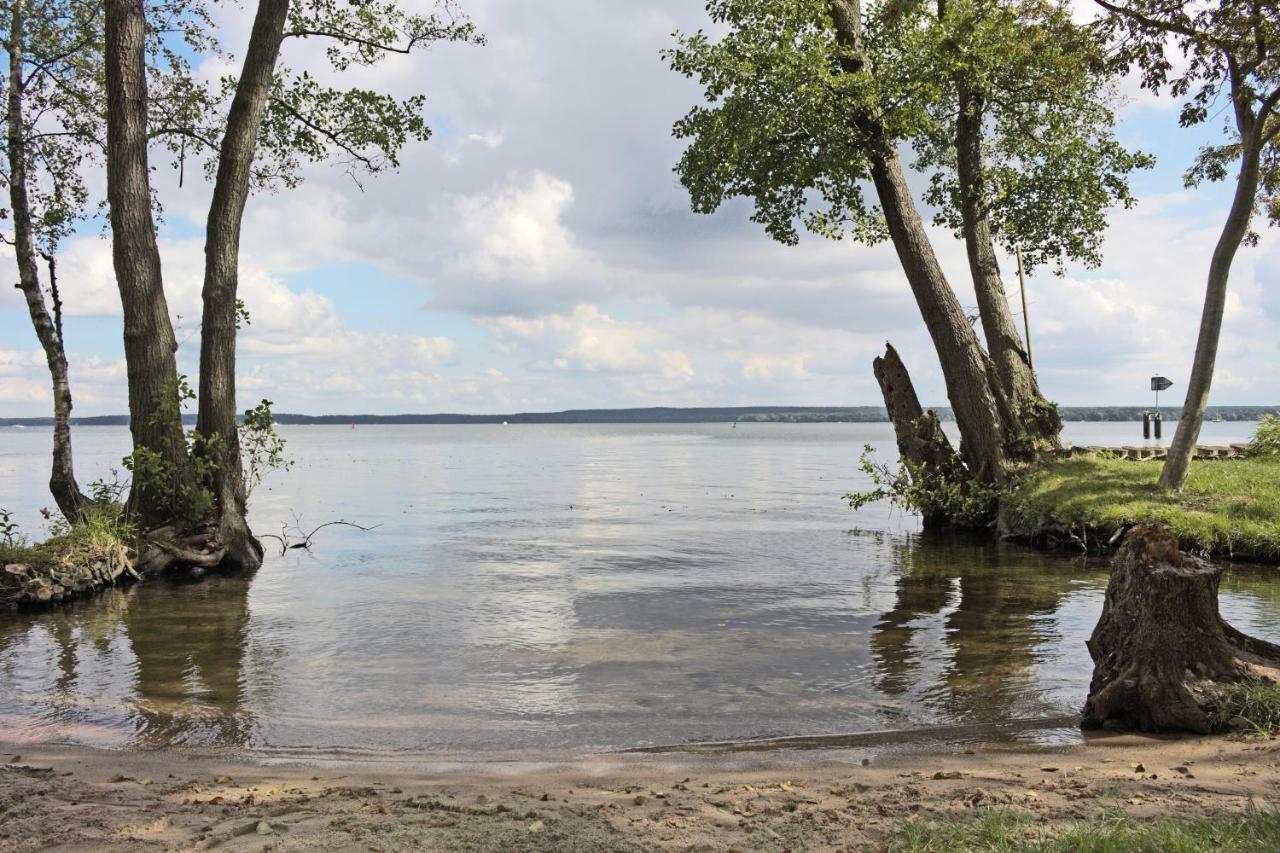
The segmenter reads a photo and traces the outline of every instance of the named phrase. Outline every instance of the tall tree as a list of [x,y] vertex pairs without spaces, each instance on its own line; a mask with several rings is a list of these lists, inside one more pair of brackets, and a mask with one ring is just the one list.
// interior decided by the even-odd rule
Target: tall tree
[[176,356],[177,345],[164,292],[159,251],[153,215],[148,148],[148,100],[145,49],[147,29],[144,0],[108,0],[105,9],[105,72],[107,103],[107,184],[114,267],[123,310],[124,342],[135,465],[135,481],[130,500],[139,523],[150,527],[173,517],[175,498],[173,492],[147,479],[162,467],[172,473],[168,481],[181,483],[191,468],[178,407],[169,408],[166,401],[177,397],[179,384]]
[[213,488],[219,512],[219,538],[228,548],[226,559],[239,568],[260,565],[262,550],[245,521],[246,500],[238,440],[235,388],[235,359],[239,250],[241,223],[250,189],[257,136],[270,95],[290,0],[261,0],[250,35],[243,68],[230,108],[220,148],[216,178],[207,221],[201,335],[198,432],[222,444],[214,475]]
[[[266,185],[296,185],[302,164],[342,153],[352,171],[374,173],[398,166],[397,153],[410,139],[427,140],[430,132],[421,116],[423,97],[402,100],[365,88],[327,88],[306,72],[296,74],[278,64],[284,39],[325,39],[329,62],[336,71],[379,62],[389,53],[407,53],[438,41],[480,41],[475,29],[445,0],[434,15],[409,14],[389,0],[375,0],[355,6],[328,0],[260,0],[239,78],[227,82],[230,103],[224,125],[186,136],[203,154],[214,185],[207,224],[197,429],[189,445],[182,431],[180,404],[185,388],[172,365],[172,329],[167,317],[154,234],[143,199],[151,194],[145,175],[145,78],[130,89],[139,61],[127,36],[144,11],[135,0],[108,0],[108,84],[114,79],[121,96],[109,100],[109,162],[120,161],[108,174],[117,262],[128,327],[130,314],[145,314],[144,302],[165,315],[151,318],[160,338],[154,349],[129,358],[132,421],[147,420],[148,432],[135,432],[135,492],[139,490],[138,462],[150,473],[162,472],[163,489],[153,488],[154,476],[142,477],[141,488],[170,496],[169,504],[145,502],[144,527],[152,529],[153,548],[144,565],[154,571],[173,561],[248,570],[260,565],[262,550],[245,521],[246,496],[238,441],[235,393],[235,343],[239,313],[238,272],[241,223],[251,189]],[[125,164],[142,162],[141,178]],[[168,360],[159,359],[158,350],[168,350]]]
[[[754,219],[779,241],[793,245],[798,239],[797,220],[813,231],[834,236],[849,234],[870,242],[890,237],[939,356],[949,397],[962,435],[962,454],[971,473],[982,482],[999,482],[1006,476],[1005,416],[989,381],[990,364],[936,257],[903,172],[896,145],[913,122],[902,111],[884,109],[880,80],[871,68],[864,42],[860,3],[847,0],[768,2],[764,0],[714,0],[707,6],[713,21],[728,26],[729,32],[715,43],[702,31],[679,38],[678,46],[666,54],[674,70],[701,81],[710,105],[695,108],[676,124],[675,136],[691,140],[677,168],[697,212],[712,212],[732,196],[749,196],[755,201]],[[863,195],[862,182],[871,180],[881,207],[872,211]],[[825,204],[814,210],[813,195]]]
[[1126,178],[1131,171],[1151,165],[1150,157],[1126,150],[1114,137],[1113,83],[1118,67],[1107,55],[1105,41],[1087,27],[1073,22],[1069,3],[1033,0],[939,0],[935,3],[892,3],[881,7],[873,20],[880,46],[903,92],[925,99],[929,121],[910,139],[919,157],[914,166],[932,177],[925,199],[936,211],[934,223],[952,228],[964,241],[987,346],[1000,382],[1029,441],[1043,449],[1056,446],[1061,424],[1054,407],[1045,401],[1007,300],[997,249],[1022,250],[1029,269],[1048,262],[1061,271],[1069,260],[1097,266],[1108,207],[1134,204]]
[[[62,318],[62,302],[56,274],[57,245],[82,215],[88,194],[80,170],[93,155],[91,123],[84,118],[83,106],[96,92],[86,87],[82,64],[86,47],[101,43],[100,21],[91,6],[71,0],[14,0],[0,5],[6,26],[2,45],[7,57],[4,150],[13,246],[21,290],[51,377],[54,419],[50,491],[64,518],[73,523],[80,519],[87,502],[75,478],[70,427],[72,400]],[[49,304],[39,277],[40,256],[47,260]]]
[[1200,125],[1219,114],[1218,103],[1225,103],[1224,143],[1204,147],[1185,177],[1187,185],[1228,179],[1235,169],[1235,193],[1209,264],[1205,301],[1186,398],[1159,482],[1162,488],[1177,490],[1183,486],[1197,444],[1211,390],[1232,264],[1241,244],[1257,240],[1250,225],[1260,205],[1273,223],[1280,222],[1280,2],[1269,0],[1216,0],[1193,3],[1171,3],[1164,0],[1095,0],[1108,14],[1106,22],[1118,40],[1124,56],[1140,69],[1144,86],[1154,91],[1167,88],[1172,96],[1185,98],[1179,121],[1185,127]]
[[[8,170],[4,175],[10,202],[16,261],[31,320],[46,357],[54,392],[54,438],[51,492],[67,520],[77,522],[87,503],[74,478],[70,433],[71,395],[56,260],[60,243],[97,210],[98,199],[92,197],[86,175],[102,164],[107,129],[103,93],[104,18],[102,5],[91,0],[10,0],[0,4],[0,14],[7,26],[2,40],[9,59],[6,78],[6,134],[1,138]],[[153,112],[150,139],[180,151],[184,139],[201,135],[197,128],[207,116],[211,95],[193,81],[186,49],[208,49],[212,45],[196,22],[206,20],[201,0],[148,0],[150,15],[161,23],[146,34],[144,58],[151,97],[147,104]],[[47,263],[49,304],[40,285],[37,254]]]
[[[959,121],[960,82],[966,85],[965,101],[994,89],[988,80],[1000,46],[965,52],[950,42],[966,31],[962,17],[945,14],[929,22],[925,3],[879,3],[870,14],[851,0],[716,0],[708,5],[712,19],[729,30],[716,42],[701,32],[679,37],[677,47],[666,54],[674,69],[703,83],[708,105],[693,108],[676,126],[675,134],[691,141],[677,169],[697,211],[710,213],[731,196],[748,196],[756,202],[753,218],[780,242],[796,243],[799,222],[815,233],[872,242],[891,238],[937,352],[962,438],[961,451],[969,471],[981,482],[1001,482],[1011,461],[1028,458],[1046,442],[1030,434],[1027,405],[1018,405],[999,369],[983,349],[939,263],[902,169],[899,144],[911,139],[934,157],[925,166],[938,172],[932,196],[944,206],[943,217],[971,240],[975,249],[975,274],[991,316],[986,332],[1009,354],[1020,350],[997,275],[991,275],[991,243],[1002,224],[1016,234],[1014,212],[1036,195],[1023,192],[1019,204],[1009,204],[996,180],[983,180],[989,154],[978,144],[989,130],[983,112]],[[1014,168],[1027,171],[1050,158],[1028,156]],[[879,207],[869,204],[862,191],[866,181],[874,187]],[[967,183],[958,179],[962,129]],[[1043,432],[1056,442],[1056,416]],[[1039,398],[1031,379],[1025,393]]]

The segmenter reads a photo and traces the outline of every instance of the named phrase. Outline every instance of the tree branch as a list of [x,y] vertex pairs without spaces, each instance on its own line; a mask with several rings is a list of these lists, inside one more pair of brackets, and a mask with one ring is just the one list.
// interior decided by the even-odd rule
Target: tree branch
[[313,37],[331,38],[345,43],[361,45],[383,51],[404,54],[409,54],[418,43],[425,40],[425,38],[413,38],[403,47],[386,44],[373,40],[338,31],[303,29],[297,29],[284,32],[284,38],[296,37],[300,38]]
[[1093,0],[1100,6],[1111,13],[1128,19],[1148,29],[1174,33],[1178,34],[1210,44],[1224,51],[1228,49],[1226,45],[1211,37],[1208,33],[1196,30],[1192,27],[1184,25],[1172,20],[1161,20],[1142,13],[1125,5],[1113,3],[1108,0]]
[[217,151],[219,147],[216,143],[193,130],[189,128],[178,126],[165,126],[152,130],[148,135],[148,139],[155,139],[165,136],[176,136],[185,137],[194,140],[211,149]]
[[371,172],[377,170],[377,165],[372,158],[362,154],[342,139],[340,135],[316,124],[288,103],[277,98],[272,98],[272,102],[284,110],[303,126],[319,134],[330,141],[334,145],[361,163]]
[[49,271],[50,289],[56,335],[60,345],[65,347],[65,340],[63,334],[63,319],[62,304],[57,279],[55,256],[49,252],[40,251],[40,255],[47,263]]

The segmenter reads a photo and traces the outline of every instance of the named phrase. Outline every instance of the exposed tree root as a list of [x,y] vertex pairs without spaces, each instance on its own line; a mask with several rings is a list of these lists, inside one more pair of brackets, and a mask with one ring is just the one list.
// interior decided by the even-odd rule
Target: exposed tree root
[[24,563],[13,563],[0,567],[0,609],[5,609],[49,606],[89,595],[111,586],[136,580],[140,577],[129,557],[127,549],[121,547],[87,553],[69,554],[52,563],[40,565]]

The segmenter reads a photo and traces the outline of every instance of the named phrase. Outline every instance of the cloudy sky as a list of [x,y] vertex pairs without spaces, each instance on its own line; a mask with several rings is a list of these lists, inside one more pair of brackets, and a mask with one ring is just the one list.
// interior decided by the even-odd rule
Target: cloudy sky
[[[750,220],[746,203],[730,204],[713,216],[694,215],[671,169],[682,150],[669,128],[699,98],[697,87],[667,70],[658,55],[674,32],[707,25],[701,0],[654,0],[640,5],[604,0],[461,0],[489,41],[485,47],[442,46],[359,76],[401,96],[424,91],[435,136],[405,152],[401,171],[356,185],[340,168],[316,167],[297,191],[252,198],[246,220],[241,286],[253,323],[241,336],[241,406],[269,396],[279,411],[314,413],[497,412],[653,405],[859,405],[880,403],[869,363],[889,339],[901,349],[927,403],[946,404],[936,360],[892,250],[804,237],[798,247],[777,246]],[[1152,371],[1170,376],[1180,401],[1194,345],[1207,264],[1228,200],[1223,187],[1184,191],[1180,177],[1202,137],[1177,128],[1176,105],[1130,87],[1120,136],[1159,157],[1159,167],[1137,178],[1138,207],[1114,213],[1102,269],[1039,274],[1028,283],[1036,361],[1044,389],[1063,404],[1144,404]],[[119,309],[107,240],[92,226],[66,244],[60,266],[77,414],[122,413],[126,408]],[[1280,242],[1270,230],[1257,248],[1243,248],[1234,268],[1213,400],[1217,404],[1276,404],[1280,396]],[[178,330],[183,370],[196,374],[203,222],[209,189],[189,179],[183,189],[157,156],[157,179],[167,210],[161,241],[167,292]],[[35,416],[50,411],[47,372],[18,291],[0,287],[0,415]],[[964,304],[974,305],[961,243],[937,230],[934,243]],[[247,12],[229,10],[222,39],[232,49],[247,39]],[[322,66],[321,57],[304,43],[287,43],[286,63],[295,68]]]

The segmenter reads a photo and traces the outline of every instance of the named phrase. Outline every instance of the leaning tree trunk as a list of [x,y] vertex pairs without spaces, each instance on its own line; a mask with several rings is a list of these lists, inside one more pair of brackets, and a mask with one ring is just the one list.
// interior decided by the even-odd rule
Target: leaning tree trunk
[[214,468],[215,493],[218,503],[218,537],[227,551],[223,561],[226,568],[249,571],[261,565],[262,547],[252,534],[245,519],[246,500],[237,427],[235,372],[238,272],[241,225],[249,190],[257,138],[269,97],[290,0],[260,0],[244,62],[221,145],[218,170],[207,223],[206,260],[203,294],[198,430],[218,451],[220,458]]
[[[926,481],[944,479],[954,483],[968,475],[944,433],[934,412],[922,410],[908,371],[894,347],[887,342],[885,356],[874,359],[873,372],[882,392],[889,418],[894,427],[900,458],[907,465],[913,479]],[[951,520],[943,514],[926,510],[922,515],[923,529],[934,530],[946,527]]]
[[[857,117],[851,132],[865,137],[871,147],[871,175],[897,253],[940,360],[947,391],[962,439],[961,454],[975,479],[984,483],[1000,483],[1005,479],[1007,463],[1003,437],[1005,416],[1001,411],[998,388],[992,387],[990,362],[940,266],[903,173],[894,141],[887,135],[877,115],[872,110]],[[844,72],[858,76],[870,72],[862,41],[861,3],[856,0],[830,0],[829,5],[839,43],[850,52],[841,62]]]
[[24,78],[25,0],[13,0],[6,50],[9,55],[9,84],[7,110],[8,184],[13,223],[15,253],[19,275],[18,289],[23,292],[35,332],[43,350],[51,377],[54,409],[52,468],[49,485],[52,496],[67,521],[73,524],[81,520],[88,501],[79,488],[74,472],[70,426],[72,403],[53,259],[48,262],[55,314],[52,318],[46,307],[40,286],[28,189],[26,133],[24,111]]
[[1208,733],[1215,729],[1210,710],[1222,690],[1236,683],[1251,681],[1280,682],[1280,647],[1241,634],[1222,620],[1217,606],[1221,569],[1195,557],[1180,552],[1175,537],[1160,525],[1140,525],[1130,530],[1115,557],[1101,617],[1087,645],[1095,666],[1082,724],[1086,728],[1102,727],[1148,731],[1175,730]]
[[872,175],[897,253],[940,359],[948,396],[961,434],[961,453],[975,478],[984,483],[1001,483],[1005,477],[1007,461],[1003,428],[1006,419],[990,381],[989,360],[939,264],[906,183],[896,152],[886,140],[873,160]]
[[1197,444],[1209,398],[1225,306],[1230,269],[1235,256],[1248,231],[1254,208],[1260,175],[1261,138],[1254,124],[1250,107],[1237,107],[1241,114],[1238,120],[1243,146],[1241,167],[1231,208],[1211,260],[1204,305],[1193,365],[1183,408],[1159,481],[1160,488],[1177,490],[1182,488]]
[[177,396],[176,342],[166,302],[153,217],[148,163],[147,90],[145,59],[146,26],[143,0],[106,0],[105,61],[107,99],[107,182],[114,266],[124,314],[124,344],[129,392],[130,425],[134,450],[155,453],[173,469],[175,483],[141,484],[135,479],[129,504],[143,529],[161,526],[174,516],[175,493],[190,473]]
[[1006,430],[1006,451],[1013,459],[1033,462],[1040,454],[1060,448],[1061,421],[1054,407],[1041,396],[1034,372],[1009,308],[995,250],[990,220],[986,209],[981,145],[984,99],[961,82],[957,81],[959,107],[956,129],[957,174],[960,186],[962,227],[970,269],[988,350],[998,381],[1010,408]]

